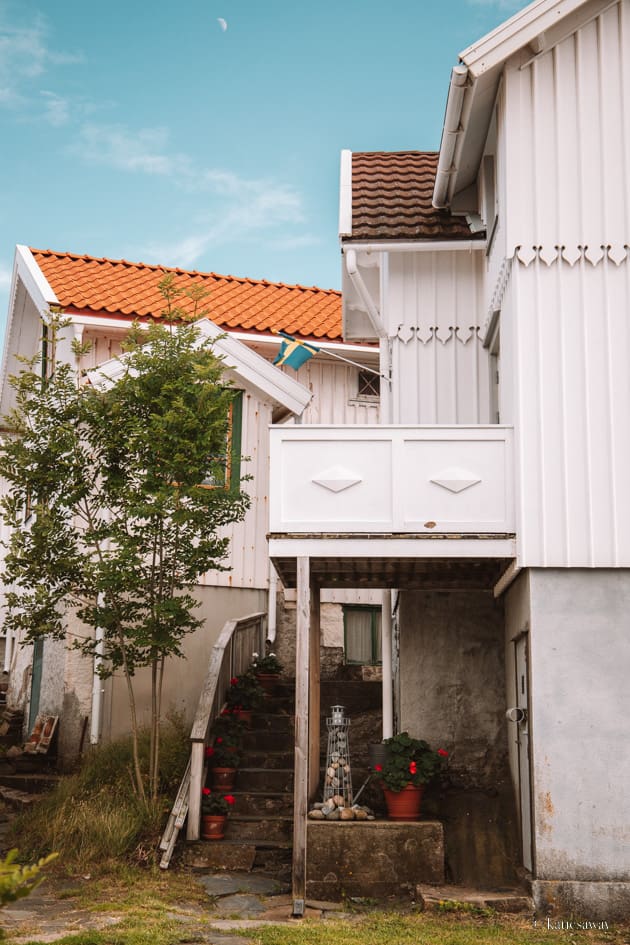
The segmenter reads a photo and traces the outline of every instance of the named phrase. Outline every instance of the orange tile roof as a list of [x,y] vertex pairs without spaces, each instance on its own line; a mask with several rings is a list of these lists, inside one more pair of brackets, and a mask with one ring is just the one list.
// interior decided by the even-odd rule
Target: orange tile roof
[[469,239],[473,237],[464,217],[454,216],[447,211],[433,208],[432,200],[438,157],[438,152],[405,151],[401,152],[352,152],[352,240],[436,240]]
[[[210,292],[201,305],[213,322],[227,330],[266,334],[279,330],[305,338],[341,341],[341,295],[338,291],[200,272],[47,250],[32,249],[33,256],[56,295],[61,306],[69,313],[85,313],[103,317],[134,318],[159,318],[164,314],[165,302],[157,287],[164,274],[174,273],[176,285],[183,288],[200,285]],[[190,309],[192,303],[183,296],[176,301],[181,307]]]

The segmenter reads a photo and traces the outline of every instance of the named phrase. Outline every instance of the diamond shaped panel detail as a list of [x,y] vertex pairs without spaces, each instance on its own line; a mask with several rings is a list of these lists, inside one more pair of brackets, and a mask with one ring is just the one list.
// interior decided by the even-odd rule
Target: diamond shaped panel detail
[[469,471],[458,468],[448,468],[436,476],[430,479],[431,482],[454,493],[459,493],[481,482],[481,479]]
[[333,492],[338,493],[355,485],[363,481],[362,478],[355,473],[339,466],[335,466],[325,470],[312,479],[313,482]]

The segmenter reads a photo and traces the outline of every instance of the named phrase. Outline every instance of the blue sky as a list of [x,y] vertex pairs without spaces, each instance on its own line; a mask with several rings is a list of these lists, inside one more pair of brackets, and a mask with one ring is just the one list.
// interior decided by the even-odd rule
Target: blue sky
[[0,319],[4,319],[15,244],[119,258],[326,287],[340,287],[337,231],[339,151],[438,149],[450,72],[459,52],[526,4],[520,0],[394,0],[388,5],[372,0],[202,0],[90,3],[83,0],[0,0],[0,167]]

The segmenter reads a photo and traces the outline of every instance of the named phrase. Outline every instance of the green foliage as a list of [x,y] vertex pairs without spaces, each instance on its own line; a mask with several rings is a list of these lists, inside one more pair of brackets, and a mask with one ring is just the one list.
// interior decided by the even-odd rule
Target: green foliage
[[251,668],[239,676],[231,679],[229,688],[226,694],[226,698],[227,706],[233,710],[243,709],[248,710],[256,709],[261,705],[264,698],[264,691],[257,680],[255,675]]
[[[188,758],[189,743],[181,724],[176,720],[165,725],[161,741],[159,778],[160,794],[154,804],[141,803],[132,788],[133,746],[130,738],[102,745],[90,750],[76,773],[62,779],[53,791],[18,817],[12,825],[12,835],[17,838],[29,856],[36,857],[53,850],[59,851],[64,867],[82,873],[100,871],[114,858],[145,862],[152,857],[164,822],[165,813],[175,795]],[[139,757],[142,773],[148,772],[150,752],[149,732],[141,731],[139,742]]]
[[[151,797],[156,798],[161,696],[165,659],[182,655],[182,639],[201,625],[192,591],[202,573],[227,569],[228,540],[220,530],[244,516],[250,500],[240,488],[209,488],[203,480],[225,460],[232,392],[223,379],[223,365],[193,325],[135,327],[128,339],[120,379],[101,390],[87,384],[78,385],[75,369],[63,362],[47,363],[51,376],[43,378],[34,360],[12,381],[18,406],[5,421],[13,432],[0,447],[0,473],[11,486],[0,507],[11,532],[3,579],[8,588],[5,626],[29,642],[47,636],[65,639],[67,610],[71,607],[88,627],[100,627],[104,634],[103,677],[122,670],[128,681],[132,721],[137,736],[136,713],[132,681],[137,668],[150,666],[152,674],[152,747],[148,778]],[[160,284],[167,302],[166,317],[170,320],[181,314],[172,304],[178,293],[169,277]],[[96,638],[90,633],[75,638],[72,645],[91,657],[97,650]],[[45,334],[54,349],[64,322],[54,315]],[[136,756],[133,770],[139,797],[146,795]],[[23,527],[24,509],[31,511],[27,527]]]
[[244,736],[247,730],[247,726],[229,709],[225,709],[212,723],[210,733],[215,745],[220,737],[222,745],[227,748],[231,747],[239,749],[242,747]]
[[219,792],[210,790],[212,789],[205,787],[202,790],[201,809],[202,815],[227,815],[235,802],[233,795],[229,794],[223,795]]
[[253,661],[251,665],[251,669],[254,674],[264,674],[279,675],[283,670],[283,665],[274,653],[269,653],[268,655],[261,657],[255,652],[253,655]]
[[389,790],[400,791],[408,784],[418,785],[426,783],[436,777],[441,769],[443,761],[447,754],[443,749],[432,750],[426,741],[413,738],[405,731],[383,741],[388,751],[387,762],[381,767],[377,765],[375,769],[380,779]]
[[21,865],[17,863],[18,849],[12,849],[0,863],[0,908],[27,896],[40,884],[44,877],[43,869],[59,855],[57,853],[53,853],[39,860],[36,864],[28,865]]

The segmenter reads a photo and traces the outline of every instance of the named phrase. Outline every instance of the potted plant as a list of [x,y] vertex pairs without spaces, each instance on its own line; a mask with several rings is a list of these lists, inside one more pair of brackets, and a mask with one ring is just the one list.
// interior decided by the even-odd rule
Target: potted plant
[[207,746],[205,750],[205,756],[211,767],[211,780],[213,789],[224,790],[231,790],[234,786],[237,770],[240,763],[240,753],[238,749],[225,743],[221,736],[217,736],[212,746]]
[[263,690],[252,671],[249,669],[238,677],[233,677],[230,681],[230,687],[227,692],[226,697],[227,705],[241,721],[250,724],[252,711],[260,705],[264,696]]
[[210,731],[212,737],[215,744],[220,738],[224,747],[239,750],[242,748],[246,727],[233,710],[226,707],[217,718],[214,719]]
[[232,795],[223,795],[218,792],[213,792],[210,788],[204,787],[202,791],[201,813],[202,827],[202,838],[209,840],[220,840],[224,838],[225,823],[229,811],[236,801]]
[[438,775],[448,752],[443,749],[433,750],[425,740],[413,738],[405,731],[391,738],[384,740],[383,744],[388,752],[384,764],[375,764],[373,770],[378,774],[385,798],[390,819],[408,821],[418,820],[424,785]]
[[250,667],[256,678],[266,694],[271,694],[274,690],[277,681],[284,667],[273,652],[261,658],[258,653],[253,653],[253,661]]

